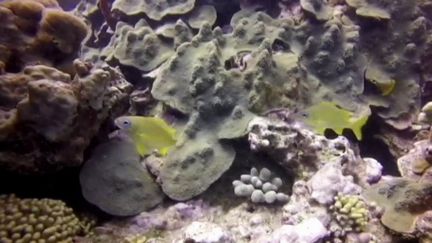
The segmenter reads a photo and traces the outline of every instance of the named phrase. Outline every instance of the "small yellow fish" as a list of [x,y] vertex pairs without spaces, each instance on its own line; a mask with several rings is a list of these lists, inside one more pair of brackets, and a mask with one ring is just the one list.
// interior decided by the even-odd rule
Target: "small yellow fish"
[[319,103],[312,106],[307,109],[307,114],[306,123],[314,129],[318,134],[324,135],[325,129],[331,129],[339,135],[342,135],[344,129],[351,129],[358,140],[362,140],[362,128],[368,120],[370,113],[369,109],[359,114],[355,114],[336,105],[336,103],[325,101]]
[[157,149],[161,155],[165,156],[169,151],[176,143],[176,130],[170,126],[162,119],[155,117],[131,116],[122,116],[115,119],[114,123],[119,129],[126,132],[127,134],[133,141],[139,154],[142,156],[150,154],[153,150]]

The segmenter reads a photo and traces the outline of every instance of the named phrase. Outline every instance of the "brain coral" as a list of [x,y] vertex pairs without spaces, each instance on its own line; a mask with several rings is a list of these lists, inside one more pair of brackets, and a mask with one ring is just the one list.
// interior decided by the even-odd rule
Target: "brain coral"
[[78,218],[74,213],[72,209],[63,202],[58,200],[48,199],[34,199],[28,198],[24,199],[11,195],[0,195],[0,241],[5,243],[12,242],[73,242],[73,237],[83,233],[83,229]]

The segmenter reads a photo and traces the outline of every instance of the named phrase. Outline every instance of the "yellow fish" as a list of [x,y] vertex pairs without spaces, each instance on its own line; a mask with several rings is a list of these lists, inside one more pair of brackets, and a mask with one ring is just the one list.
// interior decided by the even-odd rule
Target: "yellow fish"
[[164,120],[156,117],[130,116],[122,116],[115,119],[114,123],[121,131],[125,131],[127,134],[133,141],[139,154],[142,156],[150,154],[153,150],[157,149],[161,155],[165,156],[169,151],[176,143],[176,130],[165,122]]
[[362,140],[362,128],[368,120],[370,114],[369,110],[364,111],[360,114],[355,114],[347,110],[338,107],[334,102],[323,101],[310,107],[307,110],[308,117],[306,119],[306,123],[310,126],[319,134],[324,135],[325,129],[331,129],[339,135],[342,135],[344,129],[350,128],[358,140]]

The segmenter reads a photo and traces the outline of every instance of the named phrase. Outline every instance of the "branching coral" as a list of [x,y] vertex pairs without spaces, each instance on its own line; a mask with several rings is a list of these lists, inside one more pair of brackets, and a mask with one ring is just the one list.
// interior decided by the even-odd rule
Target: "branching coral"
[[362,232],[366,230],[366,226],[368,221],[368,213],[369,215],[368,207],[364,201],[358,196],[354,195],[338,195],[335,197],[335,201],[333,205],[331,205],[329,209],[333,212],[333,218],[337,223],[340,228],[331,229],[334,238],[344,238],[348,232]]

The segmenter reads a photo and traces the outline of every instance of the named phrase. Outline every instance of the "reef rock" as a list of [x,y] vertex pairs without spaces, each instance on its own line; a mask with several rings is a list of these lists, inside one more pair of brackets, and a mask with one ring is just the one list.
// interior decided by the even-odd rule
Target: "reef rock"
[[431,203],[432,199],[432,183],[428,182],[417,182],[409,179],[388,177],[382,179],[379,183],[366,190],[364,194],[365,198],[369,201],[377,202],[375,203],[384,209],[384,213],[381,218],[381,222],[387,227],[397,232],[413,236],[419,232],[416,222],[422,214],[432,211]]
[[303,243],[312,243],[317,242],[324,238],[328,233],[327,229],[324,226],[318,219],[314,218],[309,218],[294,226],[292,225],[285,225],[276,230],[273,234],[270,243],[288,242]]
[[322,168],[317,171],[308,182],[308,185],[311,192],[311,198],[321,204],[327,205],[333,202],[335,197],[338,193],[345,194],[358,194],[362,191],[361,187],[355,184],[352,176],[344,176],[342,173],[342,165],[337,163],[326,163]]
[[407,154],[401,157],[397,161],[399,171],[403,177],[417,181],[428,182],[432,182],[432,144],[430,139],[426,139],[414,143],[414,148],[410,150]]
[[203,222],[192,222],[185,230],[184,235],[185,241],[190,240],[197,243],[228,243],[235,242],[229,234],[216,224],[207,223]]
[[140,163],[140,158],[132,143],[125,141],[117,141],[113,140],[100,145],[94,150],[90,159],[86,161],[80,172],[80,180],[83,196],[90,202],[94,204],[102,210],[112,215],[121,216],[129,216],[138,214],[143,211],[150,209],[162,201],[164,196],[159,187],[150,174]]
[[[73,63],[77,74],[73,80],[70,75],[53,68],[41,65],[29,66],[19,73],[8,73],[1,76],[7,84],[0,89],[0,99],[4,100],[6,106],[1,107],[0,134],[0,141],[2,145],[0,151],[0,166],[5,169],[24,173],[42,173],[58,170],[65,167],[78,166],[83,162],[83,154],[93,136],[97,134],[102,123],[111,115],[115,115],[116,110],[126,102],[131,86],[116,69],[106,67],[99,69],[92,69],[90,65],[77,60]],[[6,144],[15,144],[10,147]]]
[[63,11],[55,0],[51,1],[21,0],[8,0],[0,2],[0,18],[2,22],[0,29],[0,48],[2,52],[0,59],[0,70],[8,72],[16,72],[21,70],[26,66],[34,64],[41,64],[58,68],[63,71],[70,72],[72,61],[75,59],[83,41],[87,34],[88,28],[82,20],[69,13]]
[[[332,172],[331,166],[337,166],[341,172],[329,173],[336,175],[352,175],[360,180],[357,183],[361,185],[367,185],[367,174],[372,172],[367,172],[366,168],[366,164],[351,146],[349,142],[345,137],[339,136],[334,139],[328,139],[323,136],[314,134],[313,132],[305,128],[301,123],[294,121],[284,121],[277,119],[272,119],[257,117],[249,123],[249,141],[252,150],[266,152],[276,161],[297,179],[310,179],[318,171],[324,172],[326,167]],[[332,175],[330,180],[334,182],[333,179],[340,180]]]

